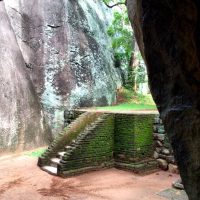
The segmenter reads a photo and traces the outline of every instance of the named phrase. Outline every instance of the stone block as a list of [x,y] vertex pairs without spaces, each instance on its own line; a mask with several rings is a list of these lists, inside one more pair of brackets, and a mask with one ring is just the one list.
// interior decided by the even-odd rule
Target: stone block
[[164,171],[168,170],[168,164],[166,160],[162,159],[157,159],[159,167],[163,170],[166,170]]
[[168,169],[170,173],[179,174],[178,166],[173,164],[169,164],[168,167]]

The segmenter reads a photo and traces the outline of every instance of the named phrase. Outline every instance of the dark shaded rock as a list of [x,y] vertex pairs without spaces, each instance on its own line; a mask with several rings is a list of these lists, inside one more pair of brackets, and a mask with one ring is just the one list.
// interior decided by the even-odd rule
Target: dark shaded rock
[[162,148],[156,147],[156,152],[159,153],[161,152]]
[[128,0],[127,3],[129,11],[129,15],[136,33],[136,37],[143,55],[147,64],[148,69],[149,81],[152,94],[162,118],[166,130],[171,142],[178,165],[184,186],[190,200],[198,200],[200,196],[200,119],[200,64],[200,41],[199,37],[200,33],[200,5],[199,1],[191,0],[164,1],[144,0]]
[[152,135],[155,137],[153,138],[162,142],[165,140],[165,134],[161,134],[155,133]]
[[167,159],[167,156],[165,155],[160,153],[159,156],[159,158],[163,159],[167,161],[166,157]]
[[173,182],[172,186],[177,189],[182,190],[184,190],[184,187],[181,179],[176,180],[178,181]]
[[16,38],[10,23],[9,18],[5,9],[3,0],[0,3],[0,62],[0,108],[0,153],[28,150],[36,147],[43,146],[47,144],[49,140],[51,135],[45,124],[42,111],[33,86],[27,73],[26,72],[26,66],[19,47],[17,43]]
[[167,156],[166,159],[169,163],[175,164],[176,162],[174,156]]
[[160,141],[158,139],[155,143],[156,147],[162,147],[163,145],[164,144]]

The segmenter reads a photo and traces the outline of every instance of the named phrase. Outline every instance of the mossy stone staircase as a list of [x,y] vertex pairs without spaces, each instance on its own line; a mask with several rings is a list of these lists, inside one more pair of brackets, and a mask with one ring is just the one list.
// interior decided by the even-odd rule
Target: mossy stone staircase
[[[40,166],[42,170],[43,170],[53,175],[58,175],[63,176],[64,171],[65,173],[66,163],[67,163],[69,158],[71,158],[76,149],[80,149],[86,141],[86,138],[90,137],[95,135],[95,132],[98,127],[101,126],[104,121],[108,116],[107,114],[97,113],[91,113],[87,112],[82,114],[73,122],[61,133],[59,135],[48,148],[39,159],[38,162],[38,166]],[[77,174],[77,172],[79,170],[75,170]],[[79,166],[80,168],[80,164],[79,162]]]
[[54,175],[65,176],[69,176],[88,171],[95,170],[102,168],[113,167],[126,170],[131,170],[137,173],[148,173],[157,170],[158,166],[157,161],[153,157],[153,129],[154,115],[116,114],[111,114],[90,112],[86,112],[82,114],[65,129],[53,142],[39,159],[37,164],[45,171]]

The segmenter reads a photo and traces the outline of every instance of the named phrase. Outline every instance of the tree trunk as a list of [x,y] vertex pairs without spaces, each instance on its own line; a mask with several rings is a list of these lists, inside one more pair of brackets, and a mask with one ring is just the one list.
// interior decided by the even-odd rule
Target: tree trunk
[[200,55],[200,2],[193,0],[165,0],[161,1],[149,0],[128,0],[127,4],[130,19],[135,30],[136,37],[148,68],[149,81],[152,94],[165,125],[165,127],[171,141],[184,185],[190,200],[199,200],[200,196],[200,67],[199,63]]

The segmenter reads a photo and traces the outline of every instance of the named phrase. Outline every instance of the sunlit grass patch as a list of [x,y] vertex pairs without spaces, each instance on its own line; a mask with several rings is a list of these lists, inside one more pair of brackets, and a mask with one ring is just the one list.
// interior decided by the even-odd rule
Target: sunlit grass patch
[[113,106],[98,107],[95,109],[100,110],[115,111],[126,111],[141,110],[156,110],[156,106],[154,105],[144,104],[128,103],[123,103],[125,104],[121,104]]
[[33,151],[25,153],[25,155],[32,157],[39,157],[45,152],[46,148],[42,147],[44,148],[37,149]]

